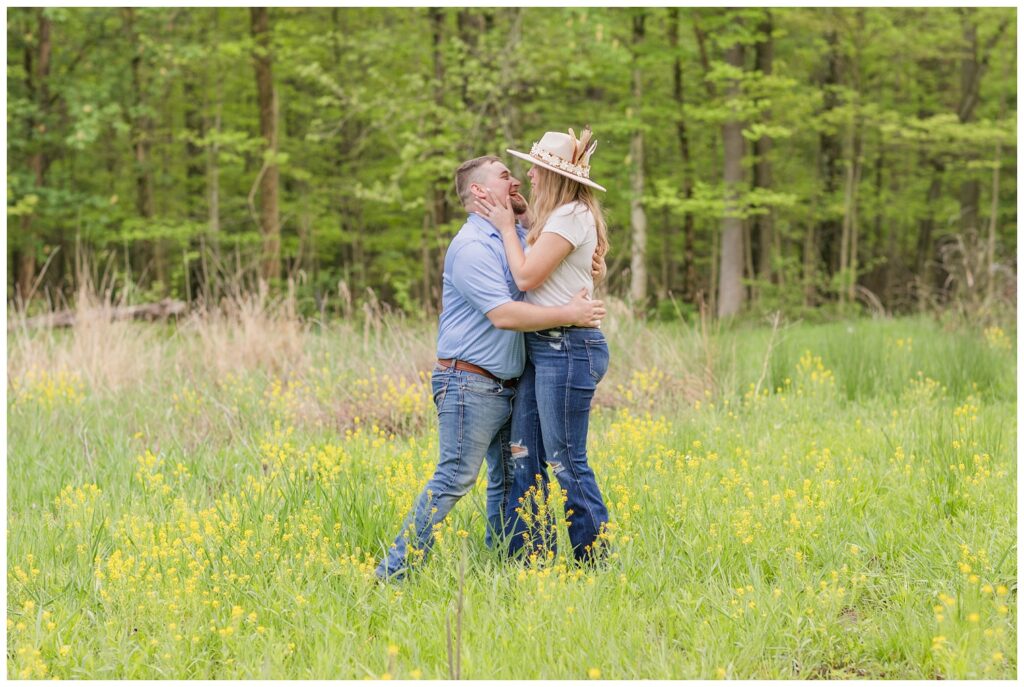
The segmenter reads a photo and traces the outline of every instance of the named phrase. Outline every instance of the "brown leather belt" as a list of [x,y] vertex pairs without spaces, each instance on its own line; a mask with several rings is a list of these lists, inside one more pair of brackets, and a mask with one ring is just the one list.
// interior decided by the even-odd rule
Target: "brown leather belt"
[[494,375],[483,368],[461,360],[445,359],[437,359],[439,365],[446,369],[451,369],[454,365],[454,369],[474,373],[495,381],[505,388],[513,388],[518,384],[519,378],[503,380]]

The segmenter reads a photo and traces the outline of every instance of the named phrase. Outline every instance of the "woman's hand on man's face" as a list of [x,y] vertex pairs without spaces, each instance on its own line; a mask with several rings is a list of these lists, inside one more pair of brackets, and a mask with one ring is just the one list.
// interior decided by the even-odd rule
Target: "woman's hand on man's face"
[[488,188],[486,198],[477,198],[476,203],[476,211],[488,220],[503,232],[515,232],[515,217],[507,198],[498,198],[492,190]]

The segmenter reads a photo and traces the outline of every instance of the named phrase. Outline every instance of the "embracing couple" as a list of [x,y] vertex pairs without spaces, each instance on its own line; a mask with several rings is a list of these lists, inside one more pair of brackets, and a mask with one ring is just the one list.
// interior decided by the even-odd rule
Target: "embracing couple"
[[449,246],[444,263],[442,305],[439,324],[437,362],[432,371],[432,388],[439,421],[439,463],[375,572],[379,579],[399,579],[423,560],[432,545],[434,528],[475,484],[485,457],[487,462],[487,543],[506,542],[509,555],[552,550],[554,523],[541,516],[548,492],[548,466],[565,494],[565,514],[574,557],[582,563],[599,557],[608,513],[586,454],[589,414],[595,388],[609,367],[608,347],[599,325],[606,312],[601,301],[591,300],[595,279],[603,278],[608,247],[606,225],[593,189],[606,190],[590,180],[590,158],[596,145],[588,126],[580,135],[549,132],[526,153],[507,151],[532,163],[530,204],[519,193],[520,183],[498,157],[486,156],[464,162],[455,173],[456,192],[470,216]]

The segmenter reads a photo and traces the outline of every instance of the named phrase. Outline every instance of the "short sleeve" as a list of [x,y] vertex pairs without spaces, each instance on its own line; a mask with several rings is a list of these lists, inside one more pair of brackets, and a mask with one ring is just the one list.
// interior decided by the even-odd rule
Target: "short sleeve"
[[473,241],[461,247],[452,262],[452,284],[471,305],[484,314],[497,307],[513,300],[505,277],[503,265],[493,251],[479,242]]
[[543,228],[541,232],[551,232],[564,238],[575,248],[584,242],[588,235],[588,223],[586,219],[589,211],[582,208],[577,204],[561,206],[551,215]]

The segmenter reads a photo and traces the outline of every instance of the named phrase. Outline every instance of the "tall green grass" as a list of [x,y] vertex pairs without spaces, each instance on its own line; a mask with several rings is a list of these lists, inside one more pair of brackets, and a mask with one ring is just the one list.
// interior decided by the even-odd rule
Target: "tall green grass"
[[428,367],[435,335],[430,325],[403,323],[329,327],[314,333],[292,322],[195,324],[158,336],[134,325],[121,334],[113,353],[130,353],[140,340],[154,360],[131,379],[79,338],[99,333],[12,340],[8,392],[8,677],[117,678],[447,678],[456,667],[463,678],[583,679],[786,678],[1013,678],[1016,674],[1016,411],[1013,333],[946,331],[924,319],[729,329],[648,325],[619,316],[607,324],[613,366],[600,387],[589,452],[612,516],[611,559],[605,568],[576,570],[565,558],[565,527],[558,556],[532,566],[505,560],[484,545],[483,482],[453,510],[428,561],[404,585],[378,585],[371,570],[434,466],[437,443],[428,392],[418,372]]

